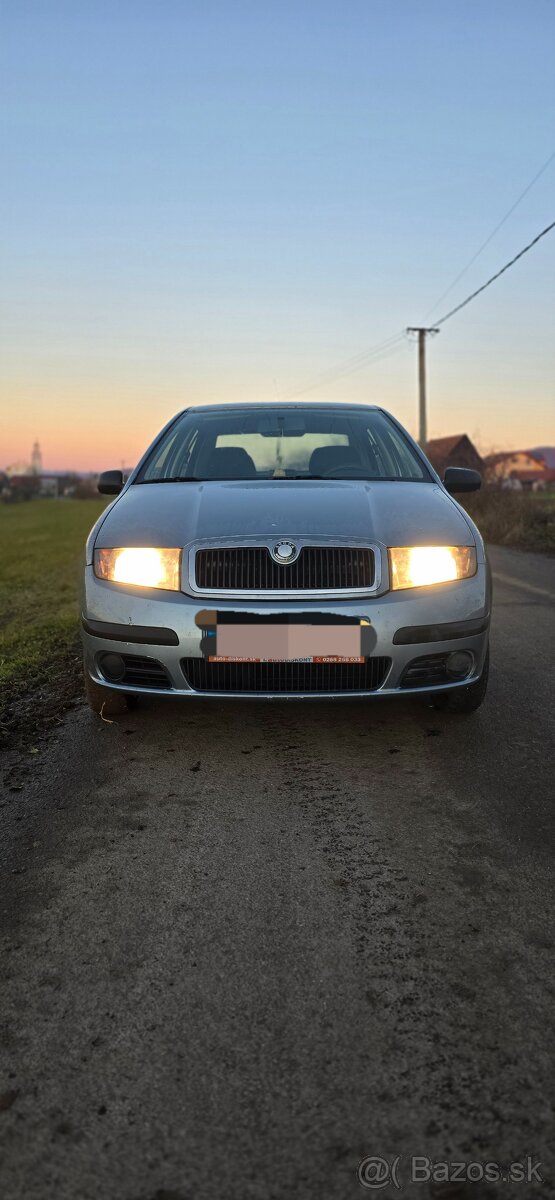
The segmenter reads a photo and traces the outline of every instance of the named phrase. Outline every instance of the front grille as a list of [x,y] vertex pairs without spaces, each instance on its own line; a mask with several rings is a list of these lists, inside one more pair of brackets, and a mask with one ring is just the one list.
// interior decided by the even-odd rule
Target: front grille
[[363,664],[319,664],[290,662],[268,663],[210,663],[202,658],[184,658],[181,663],[187,683],[196,691],[205,692],[255,693],[259,692],[280,693],[312,693],[373,691],[379,688],[384,682],[391,660],[386,657],[367,658]]
[[169,689],[173,686],[165,669],[160,662],[152,658],[132,655],[122,655],[125,665],[125,673],[122,680],[118,682],[132,686],[162,689]]
[[196,552],[195,568],[197,588],[204,590],[287,591],[322,589],[333,591],[372,587],[374,580],[374,554],[369,548],[330,546],[304,546],[294,563],[284,564],[274,561],[267,546],[203,548]]

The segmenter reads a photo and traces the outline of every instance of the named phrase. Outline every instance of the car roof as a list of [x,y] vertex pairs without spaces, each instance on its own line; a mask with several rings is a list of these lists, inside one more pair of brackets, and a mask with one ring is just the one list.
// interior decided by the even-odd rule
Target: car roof
[[213,412],[234,410],[238,411],[242,410],[272,408],[272,409],[281,408],[285,410],[327,408],[331,410],[359,410],[384,411],[380,406],[339,401],[306,401],[267,400],[261,401],[226,402],[207,405],[190,405],[182,412]]

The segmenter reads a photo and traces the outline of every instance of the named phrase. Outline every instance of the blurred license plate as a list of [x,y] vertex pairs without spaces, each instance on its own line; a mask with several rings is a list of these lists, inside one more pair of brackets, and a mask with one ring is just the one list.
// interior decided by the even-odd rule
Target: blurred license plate
[[210,662],[296,662],[319,663],[363,663],[365,659],[361,652],[361,624],[265,624],[226,623],[217,625],[215,654],[207,656]]

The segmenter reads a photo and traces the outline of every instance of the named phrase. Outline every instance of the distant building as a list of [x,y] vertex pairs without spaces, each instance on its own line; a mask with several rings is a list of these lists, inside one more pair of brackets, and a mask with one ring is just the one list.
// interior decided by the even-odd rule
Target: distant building
[[532,486],[533,490],[542,490],[545,488],[555,489],[555,468],[550,468],[548,467],[541,476],[534,481]]
[[542,462],[548,470],[555,470],[555,446],[540,446],[542,447],[529,448],[527,452],[531,454],[535,458]]
[[426,447],[426,453],[437,473],[442,477],[447,467],[456,467],[469,468],[480,472],[484,472],[484,462],[469,437],[465,434],[459,434],[430,440]]
[[14,472],[6,472],[8,485],[2,489],[2,499],[8,501],[29,500],[39,495],[40,488],[40,480],[29,471],[24,472],[19,474]]
[[60,493],[60,480],[58,476],[49,474],[37,473],[37,477],[39,480],[39,495],[43,497],[52,497],[56,498]]
[[41,475],[43,469],[42,454],[39,442],[35,441],[33,445],[31,459],[31,470],[34,475]]
[[21,461],[18,461],[5,467],[5,474],[9,477],[29,475],[31,474],[31,469],[28,463]]
[[518,450],[498,453],[485,457],[486,479],[489,483],[503,485],[511,481],[523,488],[531,488],[541,481],[544,486],[550,481],[545,477],[551,473],[546,471],[545,463],[538,456],[527,451]]
[[30,463],[22,461],[18,461],[5,467],[5,474],[11,477],[28,475],[41,476],[43,472],[42,454],[39,441],[35,441],[33,444]]

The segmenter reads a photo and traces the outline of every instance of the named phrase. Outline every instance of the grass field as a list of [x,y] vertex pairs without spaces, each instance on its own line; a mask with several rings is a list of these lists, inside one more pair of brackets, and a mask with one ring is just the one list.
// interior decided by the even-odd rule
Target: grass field
[[78,602],[79,572],[87,533],[106,505],[106,500],[39,500],[10,505],[0,505],[0,684],[4,689],[15,683],[25,684],[41,677],[65,657],[76,642],[78,627]]

